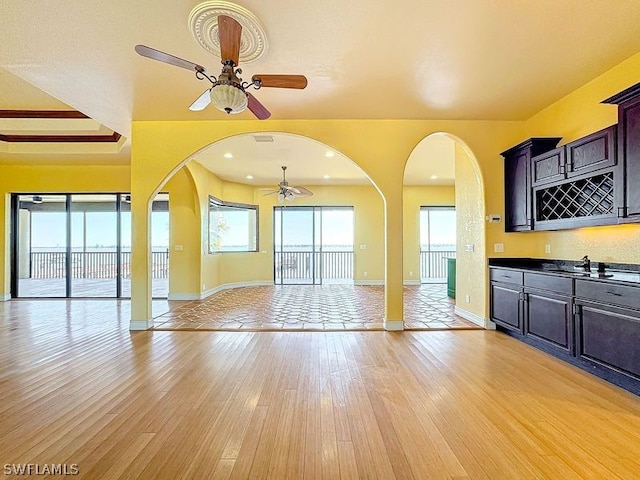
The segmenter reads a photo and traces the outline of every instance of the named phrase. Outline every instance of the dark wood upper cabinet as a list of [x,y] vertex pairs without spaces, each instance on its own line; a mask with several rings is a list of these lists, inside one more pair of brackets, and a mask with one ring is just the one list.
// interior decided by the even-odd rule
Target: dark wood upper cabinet
[[504,158],[505,202],[505,231],[510,232],[533,230],[533,225],[531,167],[531,159],[535,156],[545,153],[555,148],[561,139],[560,137],[551,137],[549,138],[532,138],[507,150],[501,154]]
[[563,146],[532,158],[532,186],[536,186],[560,181],[566,179],[565,168],[566,163],[565,158],[565,148]]
[[621,223],[632,222],[640,222],[640,83],[639,83],[603,101],[605,103],[618,105],[618,157],[624,173],[621,177],[622,181],[619,190],[619,204],[618,213]]
[[566,145],[566,172],[568,178],[577,176],[613,167],[617,163],[616,148],[616,136],[617,126],[613,125],[609,127],[577,140]]
[[602,130],[532,158],[532,187],[564,181],[568,179],[614,166],[617,162],[616,149],[616,124]]

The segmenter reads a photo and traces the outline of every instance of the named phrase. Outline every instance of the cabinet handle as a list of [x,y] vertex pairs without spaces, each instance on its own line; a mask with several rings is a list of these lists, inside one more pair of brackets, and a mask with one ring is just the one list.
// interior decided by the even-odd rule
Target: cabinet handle
[[623,295],[617,292],[607,291],[606,292],[607,294],[619,297],[623,296]]

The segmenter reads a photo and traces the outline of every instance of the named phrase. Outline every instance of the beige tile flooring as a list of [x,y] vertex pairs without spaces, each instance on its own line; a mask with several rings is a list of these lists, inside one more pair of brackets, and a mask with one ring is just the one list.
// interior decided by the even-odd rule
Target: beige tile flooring
[[[384,288],[380,286],[328,285],[311,286],[304,285],[289,285],[285,286],[263,286],[238,288],[221,291],[202,301],[172,302],[171,311],[154,319],[154,330],[316,330],[331,331],[354,330],[382,330],[384,315]],[[454,314],[455,302],[446,296],[446,284],[426,284],[418,286],[404,286],[404,317],[406,329],[471,329],[480,327]]]

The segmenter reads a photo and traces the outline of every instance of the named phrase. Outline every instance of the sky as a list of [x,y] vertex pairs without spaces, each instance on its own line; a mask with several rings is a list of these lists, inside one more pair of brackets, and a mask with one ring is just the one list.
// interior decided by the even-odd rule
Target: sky
[[[66,248],[66,212],[33,212],[31,216],[31,246],[39,249],[54,248]],[[111,247],[115,250],[116,240],[116,212],[87,212],[86,217],[86,247]],[[152,212],[152,244],[155,249],[169,248],[169,212]],[[71,212],[71,244],[73,249],[82,249],[84,232],[82,212]],[[122,246],[125,250],[131,248],[131,212],[122,212],[121,228]]]

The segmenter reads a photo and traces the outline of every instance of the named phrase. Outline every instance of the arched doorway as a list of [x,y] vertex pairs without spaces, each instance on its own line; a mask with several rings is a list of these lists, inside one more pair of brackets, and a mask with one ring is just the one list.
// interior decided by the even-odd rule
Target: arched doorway
[[484,325],[485,289],[471,278],[484,278],[485,249],[484,242],[484,208],[482,180],[476,159],[467,146],[457,137],[444,133],[434,133],[424,138],[413,150],[405,166],[403,194],[403,208],[404,226],[403,235],[405,328],[412,329],[471,328]]
[[[285,273],[306,279],[309,271],[319,276],[310,284],[340,284],[352,287],[323,291],[319,308],[312,307],[319,297],[294,295],[279,306],[294,313],[288,317],[280,311],[272,312],[275,318],[268,322],[261,318],[262,311],[244,314],[237,313],[248,305],[235,309],[236,320],[208,321],[204,329],[224,328],[278,329],[278,323],[303,323],[304,329],[315,327],[308,322],[319,324],[321,330],[353,328],[384,328],[384,239],[384,203],[381,194],[365,173],[346,156],[326,145],[308,137],[278,132],[263,132],[232,136],[211,144],[192,155],[172,176],[187,170],[193,182],[193,194],[201,213],[192,226],[185,226],[181,232],[196,232],[200,243],[200,270],[176,265],[177,270],[188,273],[189,278],[172,281],[172,285],[190,284],[197,286],[193,292],[175,292],[169,296],[175,300],[201,300],[225,290],[243,287],[246,295],[262,294],[263,290],[253,288],[282,284],[283,255],[289,255],[295,263]],[[287,181],[294,189],[298,186],[313,193],[280,202],[274,190],[282,180],[282,166],[287,166]],[[283,236],[282,218],[293,212],[311,215],[311,223],[292,219],[295,235]],[[345,213],[351,212],[352,232],[348,250],[344,249]],[[179,263],[182,255],[175,251],[171,261]],[[361,285],[376,286],[374,290],[353,289]],[[367,305],[361,319],[358,305]],[[268,301],[256,299],[254,303],[266,305]],[[266,328],[261,328],[258,321],[271,324]],[[354,298],[363,293],[368,295],[367,299]],[[344,322],[329,317],[342,315]],[[315,251],[317,237],[322,248]],[[307,245],[290,242],[306,242],[307,237],[311,238]],[[170,176],[164,182],[172,183],[174,177]],[[187,239],[181,245],[196,243]],[[300,304],[292,307],[292,299]],[[295,246],[300,252],[289,249]],[[213,249],[214,240],[219,244]]]

